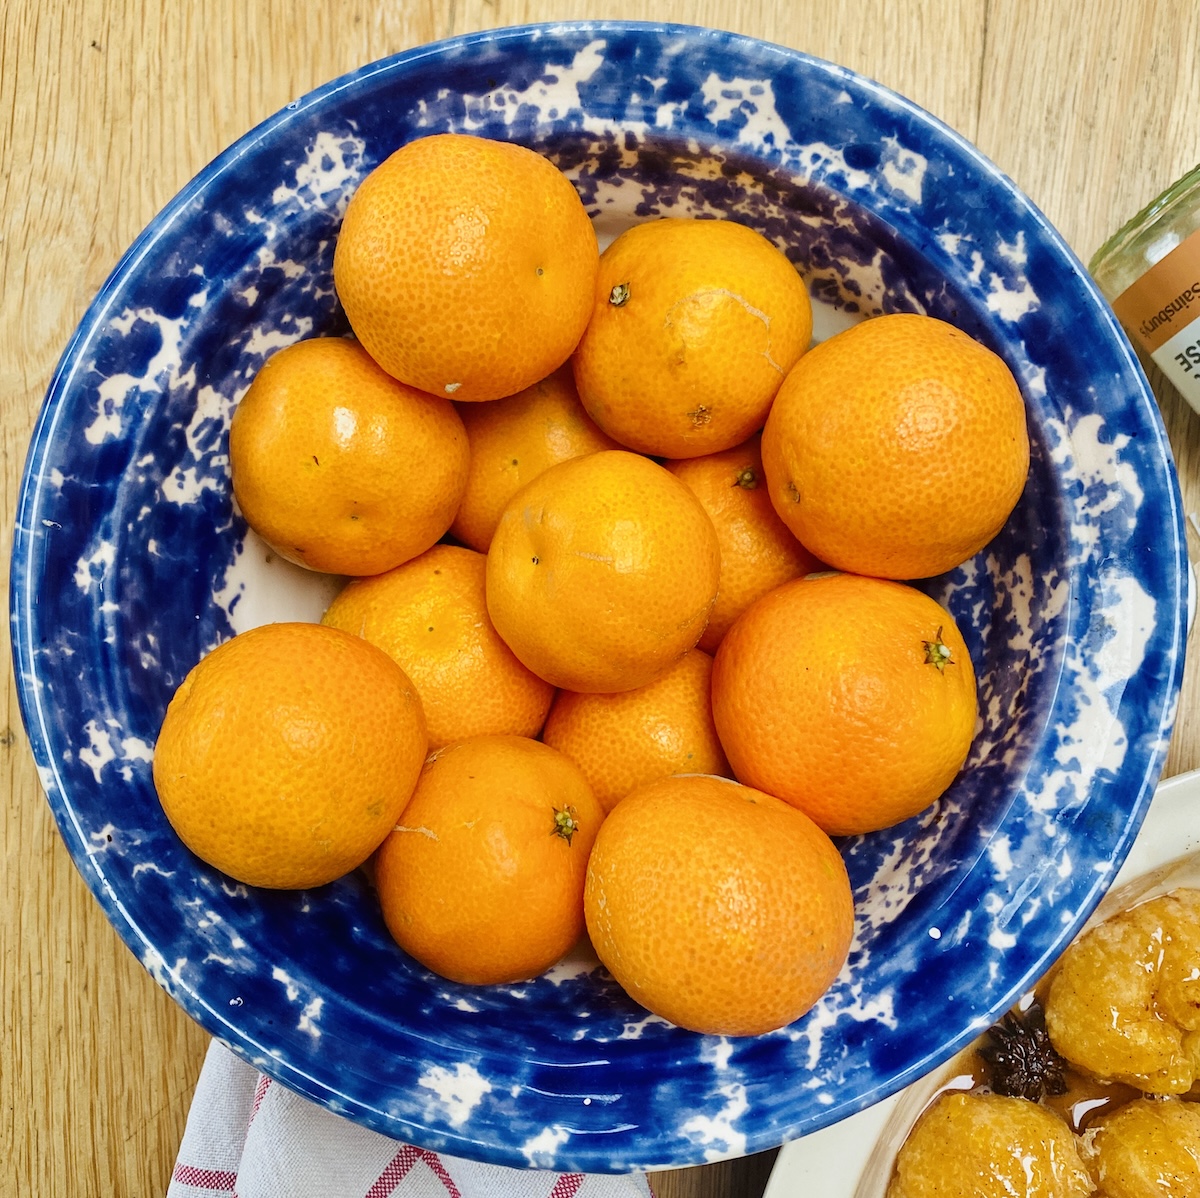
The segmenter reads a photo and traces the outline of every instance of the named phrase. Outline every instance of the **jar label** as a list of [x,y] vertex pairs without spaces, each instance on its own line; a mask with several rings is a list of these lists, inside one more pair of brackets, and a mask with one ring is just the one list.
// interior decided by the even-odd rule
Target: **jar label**
[[1113,308],[1122,324],[1193,407],[1200,411],[1200,230],[1196,230],[1113,301]]
[[1193,408],[1200,412],[1200,318],[1197,318],[1173,336],[1151,355],[1156,364],[1167,378],[1171,381]]

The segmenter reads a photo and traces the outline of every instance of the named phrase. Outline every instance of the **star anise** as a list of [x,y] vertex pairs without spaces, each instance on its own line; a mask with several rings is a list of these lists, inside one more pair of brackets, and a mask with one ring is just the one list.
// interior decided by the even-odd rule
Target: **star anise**
[[1022,1014],[1011,1010],[987,1032],[989,1043],[979,1049],[979,1054],[989,1067],[991,1087],[998,1094],[1037,1101],[1044,1095],[1061,1095],[1067,1088],[1064,1073],[1066,1063],[1053,1047],[1046,1029],[1044,1011],[1035,1000]]

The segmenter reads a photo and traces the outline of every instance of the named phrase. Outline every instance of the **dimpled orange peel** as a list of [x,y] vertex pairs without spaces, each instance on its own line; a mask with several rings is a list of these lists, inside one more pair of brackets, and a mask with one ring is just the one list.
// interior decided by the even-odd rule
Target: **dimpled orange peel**
[[153,777],[164,812],[184,843],[203,860],[245,884],[275,888],[301,888],[324,885],[362,864],[390,831],[413,792],[428,745],[419,697],[403,670],[381,650],[340,630],[307,623],[276,623],[241,632],[206,655],[187,675],[169,703],[154,752]]
[[590,220],[572,184],[546,157],[517,144],[458,134],[434,134],[401,147],[363,179],[347,206],[334,257],[334,283],[354,333],[384,370],[416,388],[457,401],[491,400],[516,393],[552,373],[570,357],[590,316],[599,249]]
[[365,638],[389,654],[406,671],[421,697],[432,749],[471,736],[490,734],[538,735],[554,695],[554,688],[523,667],[496,632],[487,614],[484,583],[487,560],[480,552],[441,543],[419,557],[385,574],[350,581],[328,607],[321,622]]
[[542,734],[544,742],[558,748],[580,766],[605,810],[609,810],[636,786],[673,773],[727,774],[729,769],[713,723],[710,696],[712,658],[697,648],[688,651],[661,675],[643,687],[614,694],[583,694],[564,690],[557,693]]
[[517,493],[502,513],[488,553],[486,588],[488,609],[496,629],[527,668],[554,685],[581,693],[627,691],[653,681],[698,641],[717,593],[720,566],[718,542],[711,521],[692,493],[666,470],[647,458],[625,451],[603,451],[554,465]]
[[665,463],[666,467],[696,495],[715,525],[721,552],[721,570],[717,601],[698,647],[713,654],[733,622],[752,602],[784,582],[824,568],[779,519],[769,499],[761,458],[760,439],[757,435],[741,445],[717,454]]
[[723,640],[713,663],[713,714],[718,733],[736,778],[796,805],[832,835],[848,835],[886,828],[925,809],[948,787],[964,763],[973,739],[977,707],[974,671],[967,647],[950,613],[930,597],[905,583],[833,573],[794,580],[762,597],[741,616]]
[[579,770],[564,755],[537,741],[511,736],[484,736],[457,742],[431,754],[403,816],[375,856],[375,880],[387,926],[401,947],[427,967],[452,980],[475,985],[521,981],[545,971],[573,946],[584,930],[583,891],[588,855],[605,815]]
[[923,579],[955,568],[983,548],[1005,524],[1024,488],[1030,460],[1024,401],[1012,371],[1000,357],[951,324],[918,314],[894,314],[871,318],[827,340],[804,356],[779,390],[762,435],[762,457],[772,503],[783,522],[817,558],[841,570],[894,579]]
[[631,997],[658,1015],[692,1031],[731,1036],[758,1035],[786,1025],[810,1009],[833,982],[847,958],[854,924],[853,900],[845,867],[835,845],[809,818],[776,798],[725,779],[695,775],[664,778],[635,789],[610,812],[596,840],[588,866],[585,905],[588,930],[599,958]]
[[503,509],[519,489],[553,464],[593,452],[620,447],[594,425],[579,401],[569,364],[515,395],[489,403],[458,405],[472,451],[466,488],[450,533],[471,547],[486,553]]
[[398,382],[380,369],[358,343],[340,337],[303,340],[274,353],[259,371],[232,415],[229,448],[233,492],[248,523],[282,557],[306,568],[334,574],[369,575],[388,570],[424,552],[448,530],[466,486],[469,452],[465,429],[451,404]]
[[813,317],[805,284],[787,257],[761,234],[735,221],[669,218],[649,221],[626,230],[603,252],[595,287],[594,312],[572,361],[581,400],[596,424],[622,444],[643,453],[679,458],[718,452],[743,442],[761,427],[773,398],[790,369],[810,345]]

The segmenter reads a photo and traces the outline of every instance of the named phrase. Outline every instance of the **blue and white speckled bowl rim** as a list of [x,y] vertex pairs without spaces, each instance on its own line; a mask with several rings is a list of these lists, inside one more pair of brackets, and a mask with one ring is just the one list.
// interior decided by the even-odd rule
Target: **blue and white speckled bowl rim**
[[[29,612],[37,600],[27,568],[29,518],[37,511],[46,449],[52,442],[59,411],[56,399],[71,386],[81,350],[109,314],[113,295],[153,244],[170,235],[173,222],[215,179],[230,170],[248,150],[307,109],[371,77],[443,53],[447,46],[467,46],[551,36],[562,29],[594,33],[640,31],[649,35],[711,39],[723,45],[740,44],[766,56],[778,55],[780,67],[798,64],[831,72],[858,91],[904,109],[915,123],[926,125],[1020,203],[1046,240],[1081,277],[1114,339],[1123,346],[1130,368],[1140,375],[1140,366],[1116,320],[1075,254],[1032,202],[968,141],[935,117],[880,84],[810,55],[740,35],[690,26],[648,22],[588,21],[511,27],[469,34],[405,51],[355,70],[309,93],[256,126],[206,166],[159,213],[120,258],[63,351],[33,433],[18,505],[10,587],[12,639],[20,706],[49,802],[74,860],[114,927],[140,959],[154,946],[106,879],[103,862],[90,853],[57,770],[37,687]],[[1113,853],[1114,866],[1125,858],[1144,816],[1163,762],[1182,674],[1184,602],[1177,602],[1177,652],[1161,706],[1161,749],[1147,767]],[[247,1058],[267,1056],[268,1045],[257,1043],[229,1012],[215,1009],[185,987],[171,986],[170,993],[192,1017]],[[997,1015],[1047,966],[1081,926],[1105,892],[1110,876],[1097,876],[1088,897],[1054,943],[1047,945],[1035,968],[1026,971],[995,1004],[991,1016]],[[977,1033],[969,1026],[905,1070],[837,1112],[841,1118],[901,1088],[961,1048]],[[268,1057],[267,1072],[316,1101],[327,1103],[336,1092],[323,1080],[297,1069],[291,1062]],[[1186,562],[1177,494],[1173,543],[1164,547],[1174,555],[1183,579]],[[745,1152],[775,1147],[781,1138],[777,1131],[757,1134],[752,1128],[745,1137]],[[501,1144],[481,1150],[479,1156],[507,1164],[525,1164],[518,1154]],[[654,1168],[703,1161],[700,1151],[685,1158],[661,1159],[643,1145],[642,1158]],[[380,1130],[397,1132],[351,1104],[347,1112]],[[1162,456],[1169,464],[1171,456],[1160,421],[1157,428]],[[569,1152],[554,1161],[555,1167],[578,1167]],[[602,1162],[584,1159],[582,1167],[603,1168]],[[1153,407],[1153,397],[1143,377],[1146,401]],[[421,1143],[420,1129],[413,1127],[411,1139]]]

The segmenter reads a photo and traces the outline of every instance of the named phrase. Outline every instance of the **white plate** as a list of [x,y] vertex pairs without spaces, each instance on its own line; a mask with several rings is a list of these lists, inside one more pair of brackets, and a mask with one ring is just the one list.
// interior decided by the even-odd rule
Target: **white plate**
[[[926,1085],[924,1079],[849,1118],[781,1148],[763,1198],[807,1198],[810,1194],[825,1198],[865,1198],[858,1190],[877,1144],[892,1117],[904,1101]],[[1197,884],[1194,878],[1177,877],[1163,868],[1200,850],[1200,769],[1174,777],[1160,784],[1138,835],[1109,895],[1135,881],[1149,885],[1160,883],[1163,872],[1172,874],[1172,885]],[[1108,914],[1113,905],[1106,900],[1098,909],[1092,922]]]

